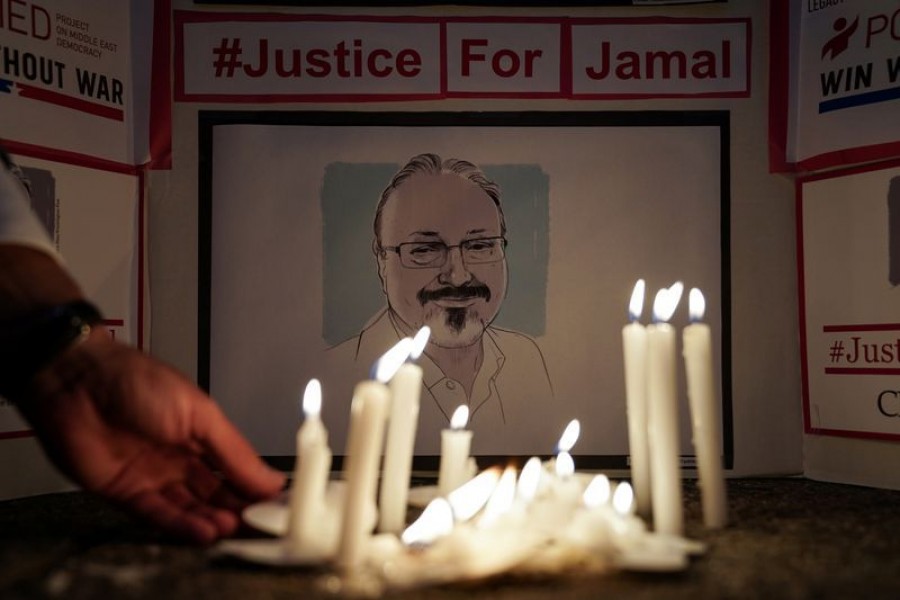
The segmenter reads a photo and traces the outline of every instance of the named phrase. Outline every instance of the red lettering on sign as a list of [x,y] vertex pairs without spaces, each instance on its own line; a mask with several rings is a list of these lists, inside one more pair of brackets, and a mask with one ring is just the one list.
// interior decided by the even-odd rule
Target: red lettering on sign
[[0,0],[0,28],[5,28],[12,32],[30,36],[44,40],[49,39],[51,29],[49,13],[43,8],[36,4],[29,5],[25,0]]
[[[534,74],[535,60],[543,55],[543,51],[539,49],[524,49],[521,55],[517,50],[506,48],[501,48],[492,52],[490,62],[493,74],[503,78],[508,78],[521,75],[526,78],[532,78]],[[471,77],[472,63],[487,62],[487,54],[481,53],[474,50],[488,46],[488,41],[484,39],[463,39],[461,43],[461,77]]]

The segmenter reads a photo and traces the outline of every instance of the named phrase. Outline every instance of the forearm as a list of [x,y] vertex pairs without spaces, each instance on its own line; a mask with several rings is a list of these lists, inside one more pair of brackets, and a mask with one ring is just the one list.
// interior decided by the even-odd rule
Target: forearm
[[59,360],[70,348],[85,342],[91,333],[91,326],[98,316],[80,325],[59,307],[71,306],[71,302],[83,300],[82,292],[72,278],[50,254],[22,245],[0,243],[0,358],[0,391],[22,408],[22,398],[32,395],[32,383],[38,373]]
[[0,323],[6,323],[16,319],[50,307],[83,298],[81,290],[72,278],[53,257],[44,252],[23,245],[0,243]]

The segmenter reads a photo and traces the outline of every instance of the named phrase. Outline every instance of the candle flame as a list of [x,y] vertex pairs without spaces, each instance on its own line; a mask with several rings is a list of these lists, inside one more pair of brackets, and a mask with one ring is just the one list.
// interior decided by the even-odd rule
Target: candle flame
[[490,497],[496,486],[500,476],[498,467],[486,470],[448,494],[447,499],[451,507],[456,520],[462,522],[467,521],[480,511]]
[[584,492],[582,497],[584,503],[587,507],[592,508],[602,505],[609,501],[611,490],[609,479],[605,474],[597,474],[590,482]]
[[452,415],[450,425],[451,429],[456,430],[464,429],[468,422],[469,414],[469,409],[467,405],[459,405]]
[[526,463],[519,476],[517,487],[517,496],[527,503],[533,500],[536,495],[539,486],[542,471],[540,458],[536,457],[531,457]]
[[431,329],[426,325],[419,329],[412,341],[408,358],[413,361],[417,360],[421,355],[430,337]]
[[385,383],[389,381],[396,373],[402,364],[406,361],[410,354],[410,350],[413,342],[412,338],[406,338],[402,339],[376,361],[374,372],[374,379],[380,382]]
[[677,282],[670,287],[661,289],[657,293],[655,298],[653,307],[654,319],[657,322],[666,322],[671,318],[675,311],[680,300],[683,290],[683,283]]
[[627,515],[632,511],[634,494],[632,486],[627,482],[623,482],[618,484],[613,495],[612,503],[616,512],[622,515]]
[[678,281],[671,285],[668,289],[670,294],[672,295],[674,304],[677,306],[683,294],[684,286],[682,282]]
[[557,445],[558,450],[568,452],[571,450],[577,441],[580,435],[580,423],[578,419],[574,419],[569,422],[562,435]]
[[483,513],[478,522],[478,527],[485,527],[495,522],[498,517],[509,510],[512,505],[515,498],[516,490],[516,469],[511,466],[507,466],[504,470],[493,492],[488,500]]
[[436,498],[429,503],[417,520],[412,523],[401,535],[401,539],[406,545],[421,544],[429,544],[438,538],[451,532],[454,524],[452,507],[445,498]]
[[705,299],[701,291],[697,288],[691,288],[689,295],[689,317],[692,322],[696,322],[701,321],[704,315],[706,306]]
[[306,418],[315,417],[319,416],[321,409],[322,397],[321,384],[318,379],[313,378],[308,382],[304,391],[302,402],[303,411]]
[[573,458],[568,451],[561,451],[557,456],[555,466],[557,476],[564,479],[570,477],[575,471]]
[[635,321],[639,320],[642,312],[646,285],[644,279],[638,279],[633,289],[629,305],[629,316],[631,321]]

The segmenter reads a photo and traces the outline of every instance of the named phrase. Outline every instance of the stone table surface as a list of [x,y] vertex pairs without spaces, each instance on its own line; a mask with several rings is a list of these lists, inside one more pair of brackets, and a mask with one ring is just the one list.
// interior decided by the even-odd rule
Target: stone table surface
[[[713,532],[701,528],[697,483],[685,481],[686,536],[708,543],[708,553],[693,560],[687,570],[673,574],[622,573],[532,581],[503,578],[473,585],[440,587],[392,594],[395,598],[521,600],[632,599],[668,598],[687,599],[724,598],[795,599],[900,598],[900,492],[812,481],[800,478],[729,479],[728,488],[731,523],[726,529]],[[79,491],[0,502],[0,598],[149,598],[165,600],[197,599],[336,598],[321,586],[322,573],[290,569],[272,569],[224,559],[203,548],[183,545],[168,539],[93,496]]]

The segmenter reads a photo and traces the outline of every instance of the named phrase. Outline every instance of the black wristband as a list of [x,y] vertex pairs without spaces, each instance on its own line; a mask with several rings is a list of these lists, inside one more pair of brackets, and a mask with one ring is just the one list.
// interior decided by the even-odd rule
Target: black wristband
[[0,394],[12,399],[19,392],[25,389],[39,371],[67,349],[87,337],[93,327],[103,319],[96,306],[86,300],[76,300],[4,322],[0,322]]

